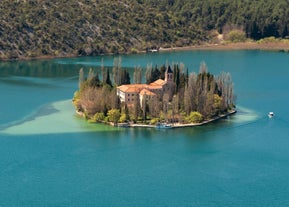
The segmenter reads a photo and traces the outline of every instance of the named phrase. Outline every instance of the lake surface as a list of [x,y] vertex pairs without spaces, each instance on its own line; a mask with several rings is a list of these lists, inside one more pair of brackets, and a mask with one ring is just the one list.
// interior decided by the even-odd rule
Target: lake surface
[[[138,66],[145,68],[148,63],[155,65],[182,62],[192,71],[198,72],[200,62],[205,61],[211,73],[218,74],[222,71],[230,72],[233,78],[237,99],[238,113],[231,117],[206,126],[193,128],[166,130],[146,129],[121,129],[103,125],[89,124],[75,115],[71,99],[78,86],[78,70],[83,67],[87,71],[91,68],[98,70],[102,63],[106,67],[113,66],[113,56],[78,58],[35,61],[0,62],[0,207],[33,207],[125,206],[194,206],[198,207],[219,206],[288,206],[289,200],[289,53],[269,52],[257,51],[188,51],[122,56],[122,66],[133,71],[133,67]],[[271,119],[267,118],[268,111],[274,111],[275,117]]]

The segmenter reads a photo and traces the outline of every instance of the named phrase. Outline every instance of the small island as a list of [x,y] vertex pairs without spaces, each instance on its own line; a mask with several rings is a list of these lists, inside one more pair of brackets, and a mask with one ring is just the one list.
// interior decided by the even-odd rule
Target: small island
[[90,69],[86,79],[84,74],[84,70],[80,68],[79,77],[79,90],[74,93],[73,101],[77,114],[84,117],[91,123],[106,123],[114,126],[131,127],[145,127],[168,128],[199,126],[208,123],[235,113],[235,96],[233,92],[233,83],[230,73],[222,72],[217,76],[209,73],[206,64],[202,61],[198,74],[193,72],[189,74],[188,70],[184,64],[162,65],[161,67],[148,65],[145,71],[145,83],[142,83],[142,70],[139,66],[134,68],[133,77],[133,83],[131,83],[130,75],[127,69],[121,69],[121,58],[116,58],[111,74],[108,68],[101,67],[101,76]]

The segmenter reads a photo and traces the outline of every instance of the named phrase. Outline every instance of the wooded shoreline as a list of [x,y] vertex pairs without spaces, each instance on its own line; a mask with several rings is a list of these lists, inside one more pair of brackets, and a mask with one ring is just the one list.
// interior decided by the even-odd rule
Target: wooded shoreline
[[[161,48],[157,51],[162,52],[180,51],[199,50],[217,50],[215,51],[221,50],[219,51],[228,50],[261,50],[289,52],[289,41],[287,42],[278,41],[276,42],[264,42],[262,43],[254,41],[253,41],[248,42],[227,43],[221,44],[223,43],[217,44],[205,44],[188,46],[180,47]],[[71,58],[82,57],[84,56],[80,56],[71,54],[70,55],[60,56],[52,56],[52,55],[33,57],[20,57],[16,59],[0,59],[0,63],[2,61],[27,60],[45,60],[63,58]],[[104,54],[100,54],[103,55],[114,55],[111,53],[106,53]],[[140,53],[145,53],[148,51],[140,51],[137,53],[142,54]],[[126,54],[133,54],[131,53],[123,53]]]
[[[184,128],[201,126],[209,124],[228,117],[233,115],[237,113],[237,111],[235,108],[227,113],[216,116],[208,120],[202,121],[204,122],[196,123],[183,124],[181,123],[171,123],[171,127],[167,129],[181,128]],[[156,125],[147,124],[141,123],[143,124],[131,123],[118,123],[116,126],[113,122],[109,122],[107,123],[98,123],[101,124],[108,124],[115,127],[134,128],[156,128]],[[85,117],[84,113],[81,112],[76,110],[76,114],[81,117]]]
[[217,44],[207,44],[191,46],[181,47],[165,48],[161,48],[160,50],[161,52],[172,51],[179,51],[198,50],[218,50],[222,51],[225,50],[261,50],[280,51],[289,52],[289,42],[267,42],[261,43],[253,41],[249,41],[251,42],[245,42]]
[[[238,112],[236,111],[238,110],[233,110],[229,112],[228,113],[217,116],[212,118],[208,120],[206,120],[200,123],[191,123],[187,124],[177,123],[172,123],[171,125],[171,129],[176,128],[181,128],[194,127],[206,125],[219,120],[222,119],[227,118],[227,117],[232,115]],[[156,125],[142,124],[130,124],[126,127],[139,128],[156,128]]]

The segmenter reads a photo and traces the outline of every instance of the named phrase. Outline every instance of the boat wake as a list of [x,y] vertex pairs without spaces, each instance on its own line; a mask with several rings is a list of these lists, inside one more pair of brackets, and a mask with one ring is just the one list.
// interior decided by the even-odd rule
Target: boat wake
[[255,111],[252,110],[241,106],[238,106],[237,111],[238,111],[236,115],[232,117],[234,118],[231,120],[235,123],[245,123],[257,121],[259,119],[264,117],[262,116]]

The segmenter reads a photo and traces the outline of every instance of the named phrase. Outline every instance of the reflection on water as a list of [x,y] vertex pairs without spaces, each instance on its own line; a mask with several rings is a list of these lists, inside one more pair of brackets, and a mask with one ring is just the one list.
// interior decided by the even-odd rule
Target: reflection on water
[[[26,77],[52,78],[60,78],[78,76],[78,74],[80,67],[79,65],[69,64],[65,65],[59,64],[55,62],[52,60],[36,60],[34,61],[28,61],[6,62],[0,62],[0,71],[1,77],[19,76]],[[88,70],[88,67],[84,69]]]

